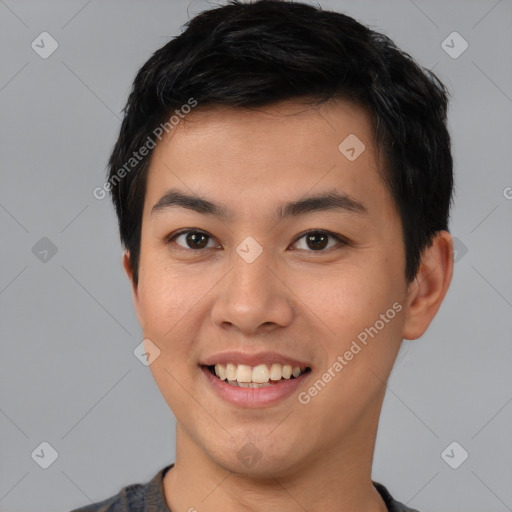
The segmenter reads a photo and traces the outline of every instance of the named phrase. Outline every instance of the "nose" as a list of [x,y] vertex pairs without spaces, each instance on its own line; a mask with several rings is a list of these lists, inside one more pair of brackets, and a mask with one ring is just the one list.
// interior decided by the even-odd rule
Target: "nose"
[[285,285],[283,277],[272,263],[270,251],[265,251],[254,261],[249,263],[237,254],[233,255],[233,268],[219,284],[218,294],[212,307],[211,318],[214,323],[224,329],[238,330],[247,335],[269,332],[280,327],[285,327],[291,323],[294,315],[293,300],[293,292]]

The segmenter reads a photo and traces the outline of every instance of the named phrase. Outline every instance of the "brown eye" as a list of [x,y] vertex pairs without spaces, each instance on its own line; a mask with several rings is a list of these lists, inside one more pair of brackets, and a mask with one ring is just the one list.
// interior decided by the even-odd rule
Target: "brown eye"
[[189,247],[193,249],[201,249],[207,246],[208,241],[208,237],[201,233],[189,233],[185,235],[185,240]]
[[328,243],[329,236],[325,234],[321,233],[310,234],[306,235],[306,243],[311,249],[318,250],[325,249]]
[[[342,237],[326,231],[311,231],[298,238],[294,245],[299,245],[298,249],[313,252],[317,252],[332,248],[334,246],[338,243],[338,245],[346,245],[347,242]],[[329,245],[329,239],[335,240],[335,242]]]
[[186,249],[199,250],[216,246],[211,237],[205,233],[198,231],[188,230],[190,231],[183,231],[173,236],[168,239],[168,243],[174,241],[178,246]]

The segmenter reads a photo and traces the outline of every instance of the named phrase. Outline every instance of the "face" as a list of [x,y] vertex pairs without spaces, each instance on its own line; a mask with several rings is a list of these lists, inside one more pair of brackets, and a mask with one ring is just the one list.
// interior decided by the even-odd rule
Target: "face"
[[[196,110],[155,148],[150,165],[143,215],[138,287],[134,287],[135,305],[149,352],[161,351],[149,366],[160,390],[175,416],[181,442],[214,463],[234,472],[286,474],[334,454],[338,457],[367,445],[375,431],[385,386],[402,338],[408,309],[405,257],[400,218],[380,174],[370,118],[360,107],[338,100],[313,109],[289,102],[250,112],[217,108]],[[124,258],[126,271],[131,275],[128,258]],[[259,458],[265,464],[249,462]]]

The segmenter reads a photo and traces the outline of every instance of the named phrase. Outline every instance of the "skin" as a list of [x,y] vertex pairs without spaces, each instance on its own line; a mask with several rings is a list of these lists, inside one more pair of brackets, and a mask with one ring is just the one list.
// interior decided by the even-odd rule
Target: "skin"
[[[291,100],[258,110],[198,107],[154,149],[149,171],[143,216],[138,286],[133,284],[129,253],[124,253],[123,266],[132,283],[134,304],[143,332],[162,352],[149,367],[159,388],[176,418],[177,439],[175,468],[167,472],[163,482],[166,501],[173,512],[190,510],[207,511],[330,511],[349,510],[386,511],[385,504],[371,483],[371,468],[377,428],[387,380],[403,338],[414,339],[422,335],[437,312],[449,286],[453,269],[452,242],[449,233],[440,231],[423,255],[417,278],[409,284],[405,279],[405,254],[400,219],[391,196],[378,171],[382,166],[372,140],[372,123],[365,110],[339,99],[312,109]],[[295,393],[275,405],[250,409],[227,403],[212,391],[198,365],[206,357],[226,350],[257,351],[274,350],[306,362],[313,369],[298,391],[306,391],[348,349],[358,334],[374,324],[396,302],[403,307],[308,404],[301,404]],[[366,214],[334,208],[277,220],[275,210],[278,205],[334,189],[365,205]],[[233,216],[228,220],[177,206],[151,213],[152,208],[171,187],[225,206]],[[346,245],[330,237],[326,248],[319,250],[307,243],[304,232],[322,229],[347,238]],[[166,244],[170,235],[184,228],[205,231],[207,248],[192,250],[184,235]],[[352,132],[367,147],[355,161],[349,161],[337,147]],[[252,264],[244,261],[235,249],[249,235],[261,245],[263,252]],[[246,467],[236,454],[248,441],[256,447],[262,457],[254,467]]]

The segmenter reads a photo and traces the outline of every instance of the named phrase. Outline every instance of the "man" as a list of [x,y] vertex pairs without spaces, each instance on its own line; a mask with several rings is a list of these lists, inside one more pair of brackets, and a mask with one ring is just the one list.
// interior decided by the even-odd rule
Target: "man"
[[189,22],[186,31],[157,51],[139,71],[129,98],[121,131],[109,162],[110,175],[105,187],[112,194],[125,251],[123,265],[132,284],[134,302],[152,375],[176,419],[176,459],[146,484],[131,485],[112,497],[79,512],[132,511],[407,511],[411,509],[393,499],[384,486],[371,480],[371,468],[379,416],[388,379],[402,340],[420,338],[437,312],[449,286],[453,267],[452,242],[447,230],[452,190],[452,160],[446,122],[447,94],[442,82],[398,49],[387,37],[372,31],[347,16],[300,3],[264,0],[248,4],[236,2],[201,13]]

